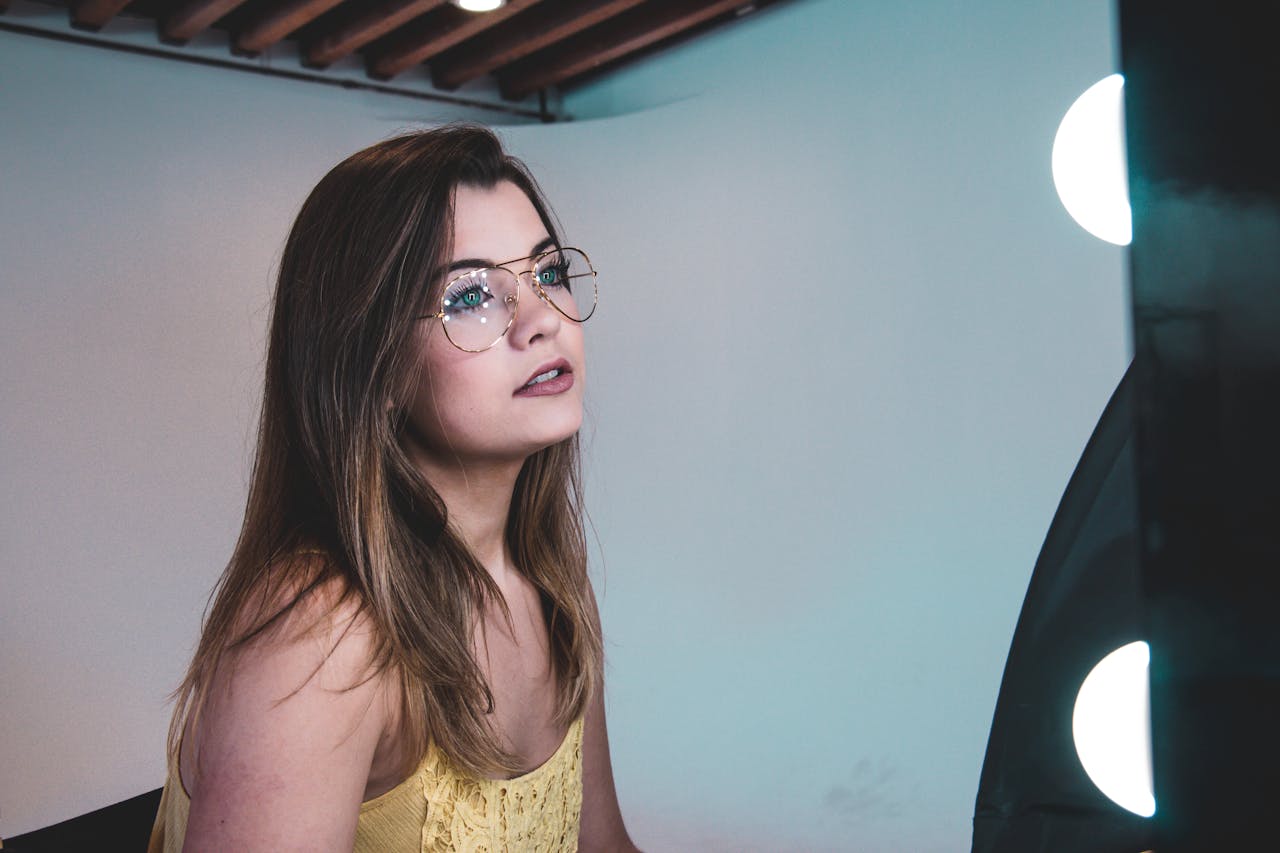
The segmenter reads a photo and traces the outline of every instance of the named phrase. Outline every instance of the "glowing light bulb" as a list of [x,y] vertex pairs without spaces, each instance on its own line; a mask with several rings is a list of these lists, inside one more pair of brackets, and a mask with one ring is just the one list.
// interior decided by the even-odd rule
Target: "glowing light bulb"
[[1132,239],[1132,217],[1128,197],[1127,169],[1124,146],[1123,109],[1123,75],[1113,74],[1093,85],[1076,100],[1065,114],[1056,133],[1052,151],[1052,170],[1055,187],[1064,206],[1077,223],[1095,236],[1117,245],[1128,245]]
[[454,5],[463,10],[473,12],[486,12],[493,11],[505,5],[506,0],[452,0]]
[[1156,807],[1152,781],[1148,674],[1149,650],[1147,643],[1138,640],[1111,652],[1094,667],[1081,685],[1075,704],[1072,721],[1073,737],[1079,759],[1089,777],[1103,794],[1127,810],[1143,817],[1153,816]]

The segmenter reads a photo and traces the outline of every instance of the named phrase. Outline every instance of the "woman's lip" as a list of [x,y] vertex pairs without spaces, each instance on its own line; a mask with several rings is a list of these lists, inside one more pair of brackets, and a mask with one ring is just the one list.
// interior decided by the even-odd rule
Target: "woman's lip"
[[572,372],[565,371],[558,376],[535,385],[522,387],[515,392],[515,396],[524,396],[529,397],[559,394],[568,390],[574,385],[574,377]]
[[530,382],[537,377],[551,370],[558,369],[564,374],[571,373],[571,368],[566,359],[560,358],[547,363],[538,368],[526,378],[525,382],[520,388],[516,389],[517,393],[527,387]]

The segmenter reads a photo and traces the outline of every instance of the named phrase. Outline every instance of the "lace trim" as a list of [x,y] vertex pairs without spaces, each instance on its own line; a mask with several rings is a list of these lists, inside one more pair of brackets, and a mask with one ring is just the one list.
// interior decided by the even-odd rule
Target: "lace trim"
[[500,851],[553,851],[576,850],[582,798],[581,772],[582,718],[574,722],[560,748],[546,763],[529,773],[509,780],[472,779],[457,771],[445,756],[432,747],[423,768],[423,793],[427,802],[427,819],[423,827],[421,851],[428,853],[445,850],[472,853],[496,853]]

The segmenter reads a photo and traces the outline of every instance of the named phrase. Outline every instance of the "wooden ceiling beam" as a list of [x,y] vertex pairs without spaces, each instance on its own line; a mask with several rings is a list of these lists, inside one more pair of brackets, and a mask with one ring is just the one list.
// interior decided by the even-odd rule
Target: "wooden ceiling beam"
[[453,8],[442,9],[439,16],[434,16],[423,23],[406,28],[403,35],[390,37],[390,43],[385,47],[368,55],[366,62],[368,75],[376,79],[389,79],[416,65],[426,61],[518,13],[536,4],[540,0],[512,0],[496,11],[484,13],[472,13]]
[[189,0],[165,15],[159,24],[159,32],[162,39],[168,43],[182,44],[209,28],[213,23],[245,2],[245,0]]
[[449,90],[514,62],[538,50],[568,38],[638,5],[645,0],[572,0],[568,2],[546,3],[516,20],[456,47],[431,64],[433,84],[438,88]]
[[384,0],[380,2],[361,6],[358,15],[336,24],[329,30],[308,41],[303,50],[305,64],[312,67],[324,68],[380,37],[398,28],[424,13],[444,4],[448,0]]
[[754,5],[746,0],[660,0],[636,8],[547,51],[550,56],[534,55],[500,71],[498,77],[502,96],[510,100],[519,100],[540,89],[559,84],[640,50],[721,15]]
[[260,16],[236,33],[233,38],[233,50],[238,53],[251,55],[256,54],[281,41],[303,26],[339,4],[343,0],[290,0],[264,10]]
[[130,0],[80,0],[71,4],[71,13],[70,17],[71,25],[80,29],[98,30],[126,6]]

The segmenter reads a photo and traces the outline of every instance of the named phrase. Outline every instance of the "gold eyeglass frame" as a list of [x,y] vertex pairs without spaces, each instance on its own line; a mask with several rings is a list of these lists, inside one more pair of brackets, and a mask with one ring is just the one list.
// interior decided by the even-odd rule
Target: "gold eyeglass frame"
[[[581,324],[592,317],[598,305],[598,273],[586,252],[578,247],[564,246],[550,249],[536,254],[466,271],[448,280],[441,293],[441,310],[434,314],[421,315],[418,319],[439,319],[447,341],[461,351],[475,353],[484,352],[496,345],[504,338],[517,318],[520,290],[519,283],[522,276],[529,275],[529,283],[538,296],[567,320]],[[450,337],[445,318],[443,300],[454,283],[478,273],[500,269],[515,276],[517,282],[513,297],[509,295],[505,299],[512,307],[507,325],[492,343],[479,350],[472,350],[461,346]],[[539,263],[545,258],[570,249],[580,254],[586,261],[593,288],[593,303],[590,311],[580,319],[572,318],[553,301],[533,274]],[[507,265],[530,260],[532,266],[519,272],[508,269]],[[588,272],[569,276],[569,280],[587,278]]]

